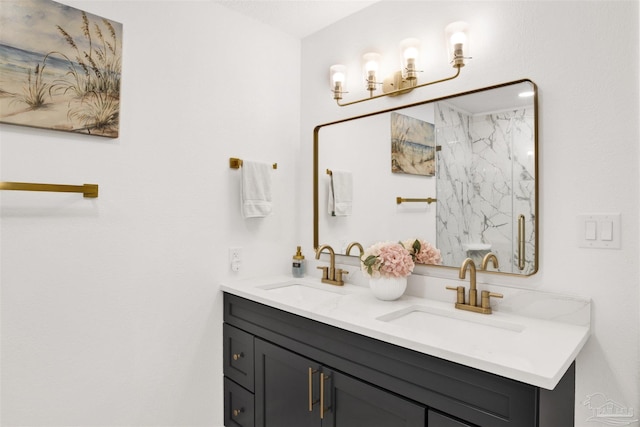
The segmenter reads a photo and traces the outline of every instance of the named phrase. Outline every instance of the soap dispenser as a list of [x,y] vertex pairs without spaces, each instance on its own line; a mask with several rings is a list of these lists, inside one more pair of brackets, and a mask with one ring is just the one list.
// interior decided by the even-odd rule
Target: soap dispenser
[[292,269],[292,275],[296,278],[300,278],[304,277],[305,269],[305,258],[301,251],[301,246],[297,246],[297,253],[293,256]]

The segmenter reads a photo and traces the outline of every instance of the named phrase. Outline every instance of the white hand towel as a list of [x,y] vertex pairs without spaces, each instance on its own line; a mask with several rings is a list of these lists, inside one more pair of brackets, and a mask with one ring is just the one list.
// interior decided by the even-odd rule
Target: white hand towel
[[265,217],[272,213],[272,191],[271,174],[272,165],[265,163],[244,160],[242,166],[242,211],[245,218],[258,217]]
[[340,171],[334,170],[331,175],[329,190],[329,198],[328,213],[333,216],[349,216],[352,212],[353,188],[353,182],[352,173],[347,171]]

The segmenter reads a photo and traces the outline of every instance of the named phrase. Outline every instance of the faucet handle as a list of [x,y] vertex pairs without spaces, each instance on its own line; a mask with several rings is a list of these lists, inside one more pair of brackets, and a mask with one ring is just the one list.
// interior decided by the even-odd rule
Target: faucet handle
[[457,293],[457,301],[455,301],[459,304],[464,304],[465,296],[465,290],[464,286],[450,287],[452,286],[446,286],[446,289],[456,291]]
[[322,270],[322,279],[328,279],[328,273],[329,267],[327,266],[317,266],[317,270],[318,269]]
[[484,308],[490,308],[490,297],[499,298],[503,298],[503,294],[490,292],[485,290],[481,292],[481,307]]
[[335,280],[338,282],[344,282],[343,275],[349,274],[349,272],[345,270],[341,269],[336,269],[335,276]]

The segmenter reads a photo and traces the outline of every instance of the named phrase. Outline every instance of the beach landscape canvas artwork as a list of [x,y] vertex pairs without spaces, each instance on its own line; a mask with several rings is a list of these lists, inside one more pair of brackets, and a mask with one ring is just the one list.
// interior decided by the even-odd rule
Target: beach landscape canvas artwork
[[435,131],[434,124],[405,115],[393,112],[390,117],[391,121],[391,132],[392,172],[410,174],[429,176],[434,176],[436,164],[435,155]]
[[122,24],[49,0],[0,0],[0,123],[67,131],[114,138],[118,138],[120,113],[120,87],[122,60]]

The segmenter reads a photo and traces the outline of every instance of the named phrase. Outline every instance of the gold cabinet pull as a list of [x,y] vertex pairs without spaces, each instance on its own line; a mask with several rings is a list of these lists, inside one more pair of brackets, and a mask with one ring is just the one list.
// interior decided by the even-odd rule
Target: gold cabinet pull
[[318,401],[318,400],[313,401],[313,374],[317,373],[319,371],[317,370],[313,370],[313,368],[309,367],[308,370],[308,408],[309,412],[313,412],[313,405],[319,402]]
[[518,268],[523,271],[525,267],[525,219],[524,215],[519,215],[518,220]]
[[[321,373],[320,376],[320,420],[324,419],[325,406],[324,403],[324,382],[329,379],[330,379],[330,376],[323,373]],[[330,408],[325,408],[328,409]]]
[[244,357],[244,353],[242,352],[238,353],[234,353],[232,356],[233,360],[236,361]]
[[244,407],[239,408],[241,409],[234,409],[232,412],[233,416],[236,417],[243,413],[244,411]]

